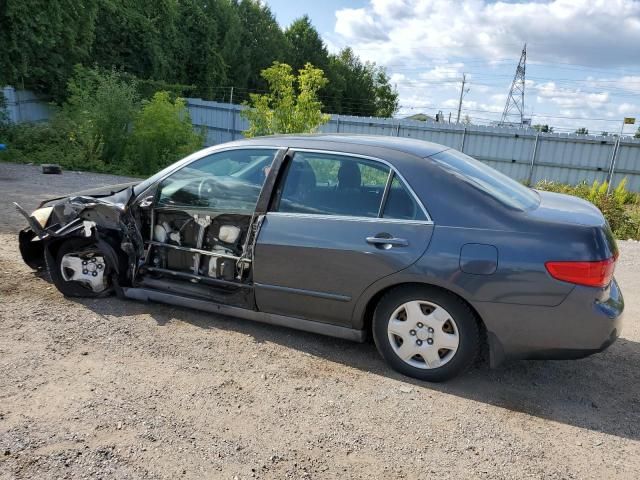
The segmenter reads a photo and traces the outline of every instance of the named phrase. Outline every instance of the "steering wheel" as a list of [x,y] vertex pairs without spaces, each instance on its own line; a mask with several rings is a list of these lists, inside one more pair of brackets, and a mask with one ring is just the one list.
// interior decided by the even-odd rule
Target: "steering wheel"
[[216,189],[216,183],[212,179],[208,178],[204,178],[199,181],[197,192],[199,200],[204,204],[206,200],[206,205],[210,206],[216,203],[212,196],[213,193]]

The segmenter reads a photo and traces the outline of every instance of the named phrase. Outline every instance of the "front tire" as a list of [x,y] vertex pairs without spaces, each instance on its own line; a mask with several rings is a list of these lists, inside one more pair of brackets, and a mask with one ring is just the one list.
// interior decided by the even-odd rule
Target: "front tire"
[[100,250],[96,243],[87,239],[73,238],[64,241],[59,247],[55,255],[47,254],[46,257],[49,274],[57,289],[64,295],[70,297],[76,297],[95,298],[109,295],[113,289],[110,276],[112,269],[105,256]]
[[462,373],[472,364],[479,354],[481,341],[479,323],[475,314],[465,302],[450,292],[435,287],[425,286],[412,286],[393,289],[382,297],[375,310],[373,322],[373,337],[378,350],[391,367],[402,374],[425,381],[438,382],[449,380]]

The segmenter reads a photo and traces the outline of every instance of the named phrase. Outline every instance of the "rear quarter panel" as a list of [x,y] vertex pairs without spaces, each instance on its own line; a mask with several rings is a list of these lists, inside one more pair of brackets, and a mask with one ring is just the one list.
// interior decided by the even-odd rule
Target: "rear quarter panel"
[[[418,261],[406,269],[372,284],[360,299],[354,311],[354,326],[361,327],[364,321],[363,317],[368,301],[379,292],[393,285],[415,282],[436,285],[456,293],[478,310],[484,305],[491,303],[514,307],[519,305],[549,307],[559,306],[576,286],[553,279],[546,270],[545,262],[551,260],[597,260],[611,255],[610,245],[602,228],[541,222],[529,220],[518,225],[519,231],[443,226],[435,226],[429,247]],[[494,246],[498,251],[495,273],[483,275],[464,273],[459,266],[462,247],[467,244],[482,244]],[[517,308],[506,309],[517,315]]]

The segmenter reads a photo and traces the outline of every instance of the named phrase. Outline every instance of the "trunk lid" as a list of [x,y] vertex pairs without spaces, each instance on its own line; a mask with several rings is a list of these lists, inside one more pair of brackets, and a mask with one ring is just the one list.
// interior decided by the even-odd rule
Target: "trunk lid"
[[571,224],[596,227],[605,226],[606,221],[600,210],[596,206],[589,202],[580,198],[570,195],[536,190],[540,197],[540,204],[537,208],[529,212],[531,217],[538,218],[542,220],[556,223]]
[[618,257],[618,249],[615,238],[607,221],[600,210],[592,203],[574,196],[558,193],[542,191],[537,191],[540,197],[540,205],[536,208],[526,213],[529,217],[538,221],[552,224],[555,227],[560,227],[566,230],[574,231],[575,235],[568,234],[564,237],[566,241],[558,244],[558,251],[560,255],[571,250],[569,242],[576,242],[585,244],[588,255],[584,260],[601,260]]

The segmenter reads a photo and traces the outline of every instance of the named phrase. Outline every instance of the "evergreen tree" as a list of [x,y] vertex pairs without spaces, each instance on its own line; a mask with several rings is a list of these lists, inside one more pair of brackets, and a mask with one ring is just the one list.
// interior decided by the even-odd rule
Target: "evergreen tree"
[[73,0],[5,0],[0,3],[0,42],[2,53],[0,57],[0,83],[41,92],[58,99],[63,98],[66,90],[66,83],[72,74],[75,63],[90,62],[90,52],[93,42],[98,7],[97,0],[87,0],[80,2]]

